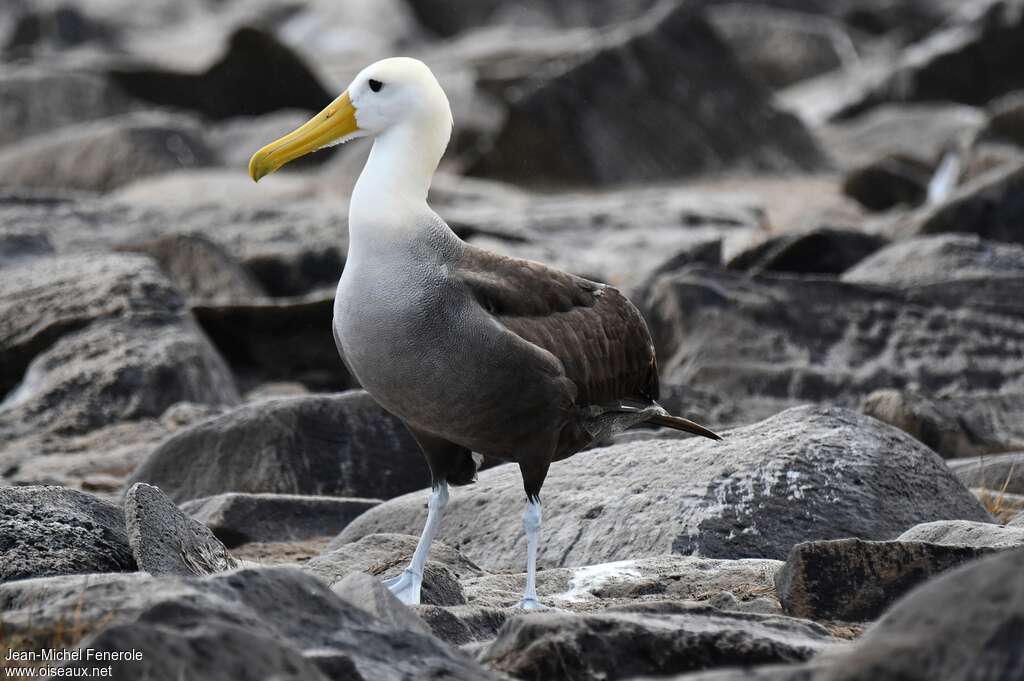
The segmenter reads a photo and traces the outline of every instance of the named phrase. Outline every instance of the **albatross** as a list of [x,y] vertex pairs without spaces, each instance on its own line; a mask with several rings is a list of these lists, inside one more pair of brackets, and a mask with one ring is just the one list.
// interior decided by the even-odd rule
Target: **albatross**
[[426,203],[430,183],[451,136],[453,120],[447,96],[426,64],[412,58],[389,58],[363,69],[339,97],[299,128],[260,149],[251,158],[248,171],[255,182],[296,158],[319,149],[367,135],[375,141],[352,193],[349,208],[349,248],[334,302],[333,333],[342,361],[372,397],[407,426],[423,452],[432,475],[426,523],[409,567],[385,584],[403,603],[419,603],[424,565],[449,497],[449,486],[473,483],[483,457],[518,463],[527,500],[522,523],[527,539],[527,580],[520,607],[541,608],[536,591],[536,561],[541,514],[540,492],[551,463],[568,457],[615,432],[645,422],[720,440],[717,434],[690,420],[670,414],[658,404],[659,381],[653,344],[642,314],[616,289],[538,263],[492,253],[462,241]]

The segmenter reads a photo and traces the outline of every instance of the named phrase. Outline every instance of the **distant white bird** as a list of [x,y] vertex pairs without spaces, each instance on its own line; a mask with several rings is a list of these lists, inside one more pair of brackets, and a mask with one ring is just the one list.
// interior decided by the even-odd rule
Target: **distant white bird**
[[537,535],[541,522],[540,491],[551,462],[568,457],[608,434],[644,421],[718,439],[714,433],[691,421],[670,415],[657,404],[658,378],[653,345],[642,315],[616,289],[532,262],[494,254],[464,243],[425,202],[432,177],[450,139],[453,122],[447,97],[426,64],[413,59],[392,57],[365,68],[342,95],[302,127],[259,150],[250,160],[249,173],[255,181],[308,152],[362,136],[374,136],[374,145],[350,199],[349,251],[335,301],[333,331],[342,359],[364,388],[382,405],[405,423],[423,450],[433,477],[426,524],[409,568],[387,585],[404,603],[419,603],[424,564],[448,497],[448,485],[473,482],[479,463],[473,452],[519,464],[528,501],[523,519],[527,540],[527,583],[521,603],[523,608],[539,607],[535,586]]

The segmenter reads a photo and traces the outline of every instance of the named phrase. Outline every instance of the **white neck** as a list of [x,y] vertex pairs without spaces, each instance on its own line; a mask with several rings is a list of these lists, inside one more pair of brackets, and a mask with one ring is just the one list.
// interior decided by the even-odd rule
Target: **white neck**
[[349,235],[350,249],[368,241],[408,237],[420,221],[414,219],[430,212],[426,199],[433,175],[448,143],[449,129],[447,125],[439,126],[434,120],[416,121],[410,120],[389,129],[377,136],[365,166],[354,188],[349,205]]

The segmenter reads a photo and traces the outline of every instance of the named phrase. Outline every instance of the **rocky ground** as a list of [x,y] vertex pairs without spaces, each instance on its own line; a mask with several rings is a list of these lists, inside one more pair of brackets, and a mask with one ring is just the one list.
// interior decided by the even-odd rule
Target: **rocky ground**
[[[1020,0],[793,1],[431,0],[4,0],[0,15],[0,637],[9,651],[142,649],[143,659],[113,662],[114,678],[389,681],[393,679],[674,680],[1024,679],[1024,61],[1024,3]],[[453,101],[456,135],[432,189],[431,202],[463,238],[494,250],[543,261],[621,287],[643,310],[658,348],[664,405],[726,433],[721,443],[638,429],[553,467],[545,488],[538,591],[551,611],[518,613],[525,555],[518,471],[505,465],[486,469],[475,486],[455,490],[425,575],[423,605],[407,609],[378,584],[407,563],[425,516],[427,468],[409,434],[346,374],[329,332],[334,286],[345,263],[347,196],[369,148],[360,142],[317,154],[256,186],[245,175],[248,155],[324,106],[366,62],[397,53],[430,63]]]

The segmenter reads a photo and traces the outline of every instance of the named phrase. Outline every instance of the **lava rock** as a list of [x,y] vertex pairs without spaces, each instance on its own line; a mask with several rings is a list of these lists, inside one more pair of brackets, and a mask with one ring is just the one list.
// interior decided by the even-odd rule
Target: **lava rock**
[[51,135],[33,137],[0,150],[0,164],[7,169],[0,181],[0,185],[40,188],[76,189],[97,192],[107,192],[140,177],[185,168],[193,168],[211,165],[215,160],[213,153],[204,140],[202,127],[192,119],[177,115],[146,113],[138,113],[64,128]]
[[947,463],[955,475],[968,487],[980,487],[1017,494],[1024,494],[1024,452],[950,460]]
[[186,515],[156,487],[137,482],[127,491],[124,502],[124,509],[129,543],[139,569],[156,576],[171,575],[204,575],[224,571],[235,566],[235,561],[228,554],[225,547],[208,528]]
[[243,405],[217,418],[202,422],[177,433],[162,444],[133,474],[130,482],[146,482],[157,485],[176,503],[227,492],[299,494],[387,498],[428,484],[429,472],[416,443],[400,421],[382,409],[363,391],[350,391],[342,394],[276,399]]
[[881,237],[857,231],[826,228],[819,228],[806,233],[778,235],[732,256],[727,263],[727,268],[746,271],[755,274],[768,271],[807,274],[840,274],[886,245],[887,241]]
[[492,641],[508,619],[514,615],[515,611],[509,608],[496,608],[473,605],[442,606],[421,604],[411,607],[421,620],[425,622],[434,635],[449,644],[459,646]]
[[1011,143],[1019,147],[1024,147],[1024,90],[1011,93],[988,104],[989,117],[984,128],[979,135],[981,139],[998,141]]
[[[685,5],[660,7],[632,25],[625,35],[511,103],[506,121],[490,147],[468,170],[469,174],[529,184],[566,184],[601,186],[665,179],[726,170],[811,170],[825,167],[824,156],[798,118],[773,108],[769,91],[748,77],[699,12]],[[668,70],[676,75],[672,78],[660,77]]]
[[284,494],[251,494],[230,492],[188,501],[182,504],[181,509],[211,529],[214,534],[229,547],[251,542],[269,542],[292,541],[335,535],[357,516],[380,503],[378,499],[366,499]]
[[870,211],[884,211],[900,206],[914,207],[923,203],[927,196],[929,184],[935,169],[930,165],[909,158],[892,155],[888,155],[875,160],[864,166],[854,168],[848,171],[843,182],[843,193],[857,201]]
[[124,515],[119,507],[82,492],[59,487],[27,487],[0,487],[0,543],[4,548],[4,559],[0,565],[0,582],[46,576],[98,572],[115,572],[134,571],[136,567],[125,531]]
[[175,72],[160,68],[142,66],[113,69],[108,72],[114,83],[134,97],[158,105],[196,111],[208,119],[219,120],[239,116],[253,116],[289,108],[318,112],[333,99],[304,62],[292,49],[277,40],[272,34],[250,27],[237,29],[230,37],[225,52],[203,72],[196,74]]
[[978,548],[1007,548],[1024,547],[1024,531],[995,524],[964,521],[935,521],[914,526],[898,537],[897,541],[908,542],[924,542],[949,546],[962,546]]
[[378,578],[359,572],[352,572],[331,586],[331,590],[342,599],[398,630],[412,631],[430,635],[433,631],[411,609],[400,601],[384,586]]
[[462,0],[455,2],[448,0],[408,0],[417,20],[424,26],[440,36],[449,37],[474,27],[506,23],[515,25],[568,27],[581,26],[603,26],[636,17],[655,4],[655,0],[641,0],[629,4],[618,3],[611,0],[591,0],[587,2],[559,2],[555,0],[530,0],[512,3],[502,0]]
[[[858,536],[870,539],[890,539],[916,523],[944,519],[990,520],[987,513],[947,469],[941,458],[902,432],[859,414],[837,408],[801,407],[788,410],[762,422],[727,432],[724,442],[687,439],[644,441],[589,451],[552,466],[545,487],[545,520],[540,531],[539,564],[544,567],[585,565],[671,553],[719,558],[785,558],[793,544],[803,541]],[[446,509],[439,537],[488,570],[520,570],[525,560],[525,541],[521,527],[522,492],[520,474],[516,466],[501,466],[482,472],[477,484],[457,491]],[[423,491],[386,502],[360,516],[339,535],[338,541],[354,541],[369,534],[382,532],[419,533],[425,518]]]
[[659,612],[606,612],[583,615],[560,613],[532,613],[512,618],[500,631],[496,640],[481,653],[480,661],[499,671],[533,681],[556,678],[572,681],[609,680],[631,678],[639,674],[666,674],[728,666],[802,661],[830,647],[836,641],[819,625],[783,617],[721,612],[709,607],[674,605]]
[[796,617],[858,621],[873,620],[910,589],[938,574],[985,555],[990,549],[958,545],[943,545],[909,541],[868,542],[857,539],[806,542],[794,545],[784,567],[776,574],[776,584],[780,601],[786,613]]
[[[945,458],[952,459],[1005,452],[1024,448],[1024,393],[993,393],[953,394],[948,396],[929,398],[911,391],[881,390],[869,394],[860,407],[862,412],[900,429],[927,445]],[[1002,480],[996,480],[998,475],[986,476],[988,484],[972,476],[971,466],[980,471],[985,468],[977,459],[948,462],[955,471],[963,471],[967,476],[958,474],[968,487],[1001,487]],[[983,457],[986,462],[994,462],[1000,457]],[[1020,484],[1013,492],[1024,492],[1024,484]]]

